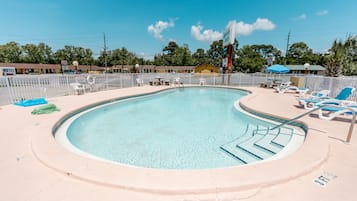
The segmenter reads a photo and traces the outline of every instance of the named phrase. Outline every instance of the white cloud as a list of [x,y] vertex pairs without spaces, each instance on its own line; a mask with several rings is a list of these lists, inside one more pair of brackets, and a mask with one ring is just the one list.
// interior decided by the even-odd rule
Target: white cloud
[[203,30],[203,26],[199,24],[197,26],[193,25],[191,28],[191,36],[197,40],[207,42],[211,42],[213,41],[222,39],[223,35],[221,32],[215,31],[211,29],[205,30]]
[[301,15],[294,18],[293,20],[297,21],[304,20],[308,17],[307,16],[304,12],[304,14],[301,14]]
[[161,40],[163,40],[163,36],[162,33],[164,30],[175,26],[174,21],[175,20],[171,20],[167,22],[165,21],[160,21],[162,20],[158,21],[157,21],[155,25],[152,24],[148,26],[148,32],[153,35],[156,39]]
[[[257,18],[257,19],[254,23],[250,24],[244,23],[243,21],[237,22],[235,20],[231,21],[229,21],[226,27],[226,28],[231,27],[233,27],[233,32],[234,30],[235,35],[249,35],[253,32],[257,30],[261,30],[268,31],[275,29],[276,25],[268,19],[264,18]],[[223,38],[223,33],[210,29],[204,30],[202,25],[198,24],[199,25],[193,26],[191,28],[191,34],[196,40],[210,42],[217,40],[219,40]]]
[[253,32],[257,30],[261,30],[268,31],[275,29],[276,25],[268,19],[264,18],[257,18],[257,19],[254,23],[250,24],[245,23],[242,21],[238,22],[234,21],[230,21],[227,26],[227,27],[232,26],[234,26],[234,28],[236,35],[249,35]]
[[322,10],[318,12],[317,11],[316,15],[321,16],[327,15],[329,12],[328,10]]

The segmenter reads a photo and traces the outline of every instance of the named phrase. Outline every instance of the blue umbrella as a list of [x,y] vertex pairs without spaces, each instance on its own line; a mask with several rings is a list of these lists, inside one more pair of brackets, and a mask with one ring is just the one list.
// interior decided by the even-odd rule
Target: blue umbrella
[[273,65],[267,68],[268,73],[269,72],[276,73],[288,73],[290,70],[286,67],[282,65],[276,64]]

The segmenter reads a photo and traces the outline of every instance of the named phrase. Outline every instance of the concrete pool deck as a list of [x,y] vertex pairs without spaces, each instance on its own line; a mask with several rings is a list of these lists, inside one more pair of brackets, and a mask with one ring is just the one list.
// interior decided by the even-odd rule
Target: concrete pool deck
[[[349,126],[350,115],[335,121],[318,120],[317,115],[306,116],[301,119],[309,128],[308,135],[303,146],[296,152],[282,159],[244,166],[218,169],[185,171],[173,170],[157,170],[116,165],[82,157],[72,153],[56,143],[52,135],[52,128],[58,120],[68,113],[86,105],[110,99],[142,93],[149,93],[166,88],[157,86],[143,86],[109,91],[105,91],[76,96],[68,96],[52,98],[48,101],[57,105],[62,111],[44,115],[30,115],[34,107],[23,108],[11,105],[1,106],[0,113],[1,126],[0,139],[0,174],[1,200],[99,200],[237,200],[241,199],[250,200],[357,200],[357,194],[355,187],[357,180],[357,132],[355,128],[350,144],[342,143],[346,138]],[[252,87],[244,87],[253,93],[241,99],[242,104],[253,110],[286,118],[292,118],[307,111],[297,108],[296,94],[277,94],[274,90]]]

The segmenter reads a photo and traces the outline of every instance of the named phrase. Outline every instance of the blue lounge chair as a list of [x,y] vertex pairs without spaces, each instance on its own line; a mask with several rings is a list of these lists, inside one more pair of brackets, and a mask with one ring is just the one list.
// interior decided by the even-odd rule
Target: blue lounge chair
[[315,91],[311,93],[310,97],[308,97],[309,99],[316,98],[314,99],[319,98],[329,98],[330,90],[321,90],[319,91]]
[[318,107],[318,105],[324,104],[328,104],[339,105],[348,99],[354,91],[356,89],[353,87],[344,87],[340,92],[335,98],[330,98],[326,97],[320,98],[302,99],[299,100],[299,104],[303,106],[306,109],[312,109]]
[[[320,109],[319,112],[319,117],[320,119],[331,120],[338,116],[342,114],[351,115],[353,111],[357,116],[357,103],[355,102],[348,102],[348,103],[344,105],[341,107],[325,107]],[[327,112],[324,116],[323,111],[325,111]]]
[[300,104],[301,105],[303,104],[301,103],[300,102],[306,101],[304,102],[306,102],[322,99],[331,98],[329,97],[330,91],[331,90],[323,90],[319,91],[314,91],[307,97],[300,98],[302,97],[297,98],[297,100],[298,100]]

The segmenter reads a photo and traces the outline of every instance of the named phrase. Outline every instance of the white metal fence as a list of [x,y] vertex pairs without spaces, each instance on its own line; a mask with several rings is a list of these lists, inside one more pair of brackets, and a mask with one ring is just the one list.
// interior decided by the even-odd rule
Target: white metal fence
[[[71,75],[64,75],[60,74],[52,75],[18,75],[14,76],[0,77],[0,105],[11,104],[19,100],[42,97],[46,98],[58,96],[73,95],[75,92],[70,84],[78,82],[88,87],[88,92],[114,89],[132,87],[137,85],[136,80],[139,77],[145,85],[159,77],[172,82],[175,78],[180,77],[180,82],[187,85],[199,85],[201,79],[205,79],[205,85],[250,86],[254,86],[271,79],[278,79],[282,81],[289,81],[291,77],[297,75],[285,74],[278,75],[268,74],[242,74],[244,73],[226,74],[198,75],[186,73],[148,73],[136,74],[123,73],[119,74],[109,74],[89,75],[85,74]],[[336,95],[340,89],[346,86],[352,86],[357,88],[357,77],[334,78],[318,76],[305,76],[305,86],[311,90],[331,89],[331,96]],[[356,96],[351,97],[356,101]]]
[[[311,90],[315,91],[319,91],[325,89],[327,89],[331,91],[330,95],[331,97],[335,97],[344,87],[349,87],[347,86],[353,87],[357,89],[357,77],[334,77],[314,76],[307,76],[305,79],[305,86]],[[357,101],[357,93],[355,90],[354,94],[351,95],[349,99],[353,101]]]

